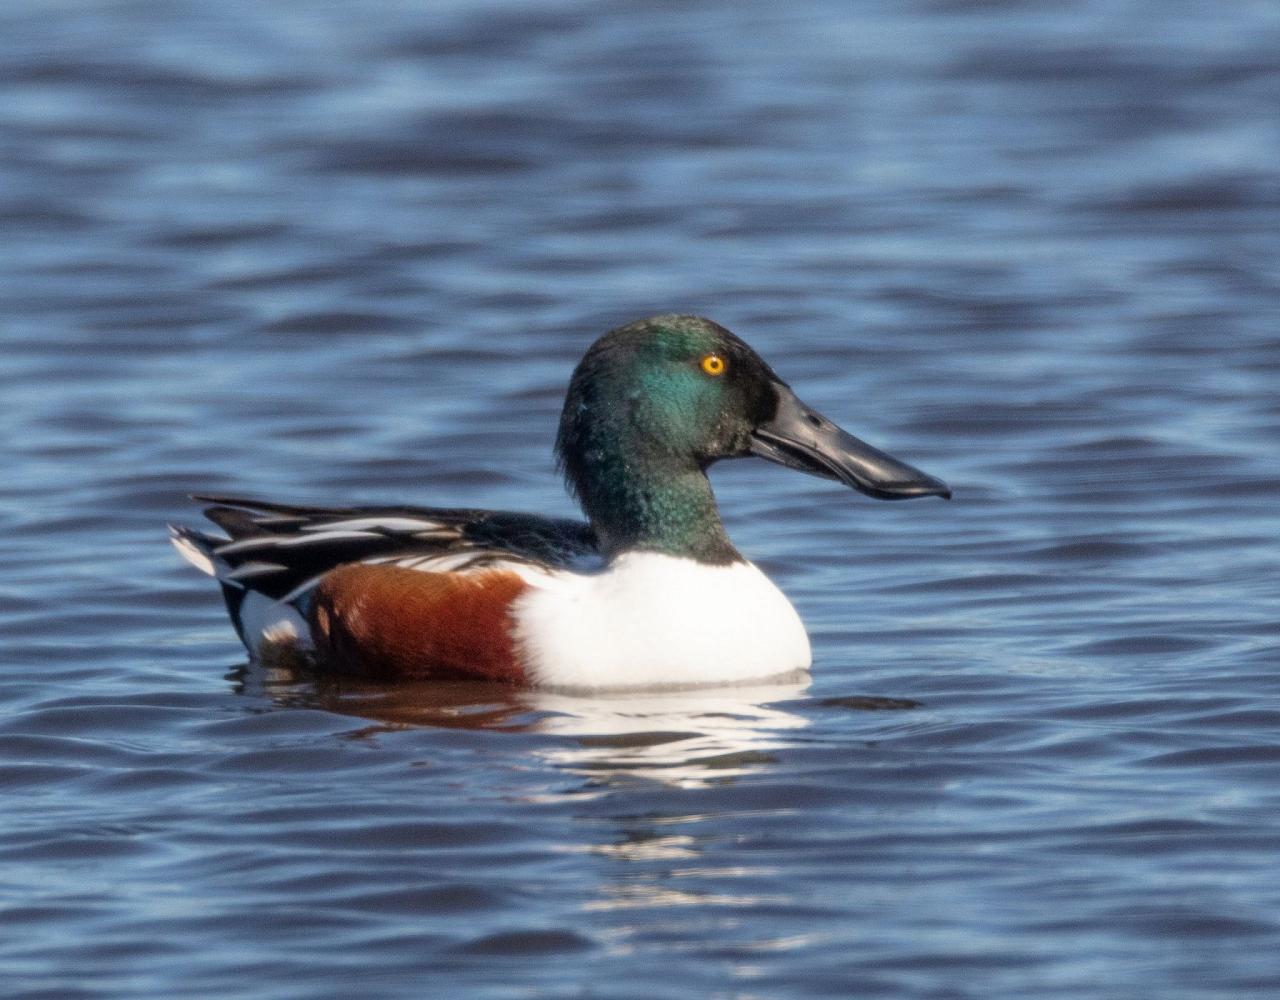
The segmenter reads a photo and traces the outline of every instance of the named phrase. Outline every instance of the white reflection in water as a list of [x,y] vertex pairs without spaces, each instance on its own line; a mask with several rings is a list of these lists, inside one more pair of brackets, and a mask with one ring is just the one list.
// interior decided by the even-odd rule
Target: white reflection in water
[[795,681],[755,686],[579,697],[534,693],[530,698],[543,714],[536,731],[564,738],[539,751],[540,758],[593,778],[606,785],[627,778],[644,778],[679,787],[693,787],[745,774],[773,762],[772,752],[786,745],[791,735],[808,725],[808,720],[784,707],[785,702],[803,697],[808,683]]

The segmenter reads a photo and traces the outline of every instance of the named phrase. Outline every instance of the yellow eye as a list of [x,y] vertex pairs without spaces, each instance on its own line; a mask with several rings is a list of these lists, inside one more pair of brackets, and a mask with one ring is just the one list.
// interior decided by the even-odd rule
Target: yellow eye
[[700,364],[703,371],[708,375],[715,377],[722,375],[726,369],[726,363],[724,359],[716,354],[712,353],[707,355],[702,358]]

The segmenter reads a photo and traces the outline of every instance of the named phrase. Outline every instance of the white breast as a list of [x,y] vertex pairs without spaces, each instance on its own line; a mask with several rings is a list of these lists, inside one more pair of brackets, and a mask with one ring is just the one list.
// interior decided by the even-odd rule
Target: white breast
[[594,574],[560,574],[537,580],[512,606],[516,640],[536,686],[567,689],[633,688],[736,683],[805,671],[811,663],[810,644],[801,620],[785,596],[754,565],[744,562],[719,567],[655,553],[637,552],[622,555]]

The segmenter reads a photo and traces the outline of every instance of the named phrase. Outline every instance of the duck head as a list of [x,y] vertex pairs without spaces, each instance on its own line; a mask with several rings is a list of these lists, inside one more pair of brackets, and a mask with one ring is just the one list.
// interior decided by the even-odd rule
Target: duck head
[[599,534],[606,554],[626,548],[649,548],[718,561],[737,556],[724,536],[704,472],[717,460],[756,456],[796,470],[840,482],[874,498],[888,500],[930,496],[951,497],[946,484],[854,437],[801,401],[754,350],[728,330],[700,316],[664,315],[635,322],[607,333],[591,346],[571,377],[555,446],[567,480]]

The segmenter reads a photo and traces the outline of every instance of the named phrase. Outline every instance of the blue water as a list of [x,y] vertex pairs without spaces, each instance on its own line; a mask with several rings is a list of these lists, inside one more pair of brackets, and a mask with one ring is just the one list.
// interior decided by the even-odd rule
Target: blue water
[[[829,2],[37,3],[0,6],[0,802],[0,992],[11,998],[937,998],[1236,998],[1280,994],[1280,13],[1274,2]],[[549,454],[567,374],[588,343],[609,327],[663,310],[706,313],[753,343],[814,407],[954,486],[956,500],[885,504],[755,461],[718,468],[714,478],[732,536],[794,598],[815,642],[812,684],[664,695],[576,699],[476,686],[360,686],[246,665],[214,589],[167,548],[163,522],[198,517],[187,491],[225,491],[300,501],[485,505],[571,514]]]

